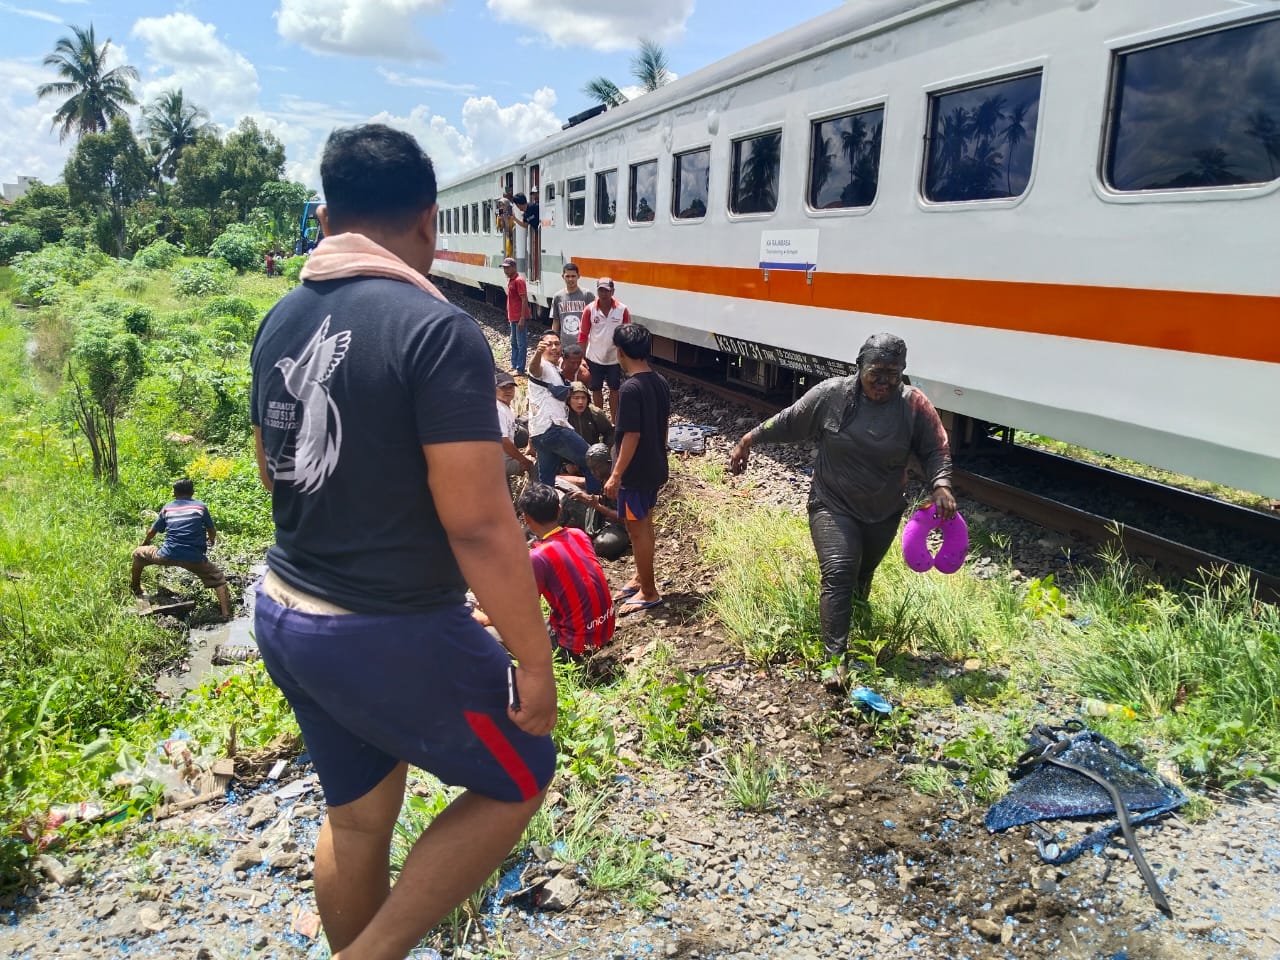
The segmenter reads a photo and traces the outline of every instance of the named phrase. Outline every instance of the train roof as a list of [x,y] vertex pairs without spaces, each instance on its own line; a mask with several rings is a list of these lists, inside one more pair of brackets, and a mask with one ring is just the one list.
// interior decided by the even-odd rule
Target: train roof
[[861,0],[847,4],[756,44],[588,120],[457,177],[442,186],[447,187],[525,162],[532,151],[542,156],[715,91],[786,66],[792,62],[885,31],[936,12],[964,4],[972,0]]

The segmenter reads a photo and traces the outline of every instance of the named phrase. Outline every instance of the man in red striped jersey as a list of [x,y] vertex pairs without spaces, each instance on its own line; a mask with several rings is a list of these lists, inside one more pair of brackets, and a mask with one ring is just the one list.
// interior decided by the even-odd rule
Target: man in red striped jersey
[[[216,543],[216,530],[206,503],[193,499],[194,487],[192,480],[184,478],[173,483],[174,499],[163,506],[144,538],[143,544],[132,552],[131,589],[135,596],[142,597],[141,574],[147,565],[178,566],[196,574],[205,586],[213,589],[219,601],[222,617],[226,620],[230,615],[230,597],[226,578],[222,570],[207,558],[207,549]],[[165,533],[164,543],[158,548],[151,543],[158,533]]]
[[531,548],[531,558],[538,589],[551,606],[549,625],[558,652],[576,657],[607,644],[614,637],[615,617],[609,584],[594,550],[591,539],[583,530],[561,526],[559,520],[561,506],[558,494],[551,486],[534,483],[527,485],[517,500],[517,508],[527,526],[538,538]]

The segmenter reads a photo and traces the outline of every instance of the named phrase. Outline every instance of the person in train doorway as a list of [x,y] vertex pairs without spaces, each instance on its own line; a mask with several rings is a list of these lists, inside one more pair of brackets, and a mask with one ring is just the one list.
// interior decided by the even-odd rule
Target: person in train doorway
[[[205,586],[213,590],[218,600],[223,621],[229,619],[231,608],[228,584],[223,570],[208,559],[207,550],[215,545],[217,536],[215,526],[206,504],[194,498],[194,483],[183,477],[173,484],[173,499],[161,508],[156,519],[146,532],[142,545],[133,550],[131,569],[131,592],[138,598],[143,597],[141,578],[143,570],[149,565],[176,566],[196,574]],[[160,547],[152,546],[152,540],[161,532],[166,537]]]
[[536,283],[540,278],[540,207],[538,201],[538,191],[536,187],[531,189],[528,198],[522,193],[515,194],[512,201],[518,212],[514,218],[515,224],[527,231],[527,241],[529,273]]
[[[808,503],[809,525],[820,568],[819,617],[828,665],[822,677],[830,690],[843,690],[849,670],[848,641],[855,606],[862,624],[869,625],[869,597],[873,574],[892,544],[905,508],[908,458],[913,454],[920,460],[939,517],[954,517],[957,505],[951,490],[951,458],[946,431],[932,404],[921,391],[903,380],[908,346],[894,334],[882,333],[869,337],[859,351],[854,374],[822,381],[791,406],[746,432],[731,451],[729,465],[735,475],[745,470],[753,447],[759,443],[817,443],[817,456]],[[866,664],[861,659],[852,661],[854,669]]]
[[527,352],[527,324],[531,316],[526,280],[518,273],[516,260],[508,256],[502,262],[501,266],[507,278],[507,317],[510,328],[511,357],[512,369],[515,375],[522,377],[526,375]]
[[548,332],[541,338],[529,364],[528,393],[530,438],[536,454],[538,479],[544,485],[553,486],[562,462],[566,461],[575,465],[586,480],[589,492],[600,493],[600,485],[590,473],[586,458],[588,444],[568,423],[566,402],[569,391],[558,369],[561,347],[559,336]]
[[580,271],[576,263],[566,262],[562,270],[563,288],[555,294],[552,300],[550,314],[552,331],[558,334],[567,353],[568,346],[578,342],[582,314],[592,299],[590,295],[579,287]]
[[592,372],[592,394],[595,405],[604,409],[603,387],[608,385],[608,408],[610,419],[616,423],[618,412],[619,392],[622,372],[613,335],[618,327],[631,322],[628,308],[614,297],[615,283],[610,277],[602,277],[597,282],[596,299],[585,308],[582,315],[578,341],[584,345],[585,355]]
[[628,323],[616,326],[613,335],[619,361],[627,378],[620,386],[616,424],[617,452],[612,470],[603,490],[606,495],[617,500],[618,509],[632,542],[636,573],[617,597],[624,600],[618,610],[619,617],[662,605],[663,599],[657,589],[655,573],[655,535],[653,517],[660,489],[668,480],[667,436],[670,411],[670,391],[666,380],[649,366],[651,335],[644,325]]
[[[252,349],[251,409],[260,478],[271,496],[275,535],[255,604],[255,633],[265,666],[292,705],[325,796],[327,812],[315,847],[314,894],[333,960],[361,957],[401,958],[501,865],[541,804],[555,768],[556,691],[552,657],[525,541],[505,483],[494,402],[493,355],[474,319],[448,302],[427,278],[436,250],[438,208],[433,165],[412,136],[380,123],[335,130],[325,144],[320,170],[327,203],[319,212],[327,238],[300,274],[302,281],[263,318]],[[393,886],[388,857],[411,763],[462,789],[414,842]],[[510,653],[473,620],[465,599],[468,585],[500,631]]]

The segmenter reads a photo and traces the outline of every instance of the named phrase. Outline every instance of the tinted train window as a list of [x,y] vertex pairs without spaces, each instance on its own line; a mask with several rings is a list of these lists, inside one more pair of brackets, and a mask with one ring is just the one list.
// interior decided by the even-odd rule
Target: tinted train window
[[586,176],[567,179],[567,225],[579,227],[585,224]]
[[710,147],[677,155],[674,159],[673,180],[672,215],[681,219],[693,219],[705,217],[709,195]]
[[1031,176],[1042,75],[1038,72],[931,96],[927,163],[924,182],[925,199],[936,202],[958,202],[1017,197],[1025,191]]
[[737,214],[771,212],[777,207],[777,189],[781,155],[781,130],[733,142],[732,173],[730,199],[730,210]]
[[487,200],[482,203],[483,228],[483,232],[487,234],[492,231],[492,201]]
[[465,204],[462,208],[462,231],[464,234],[470,232],[470,222],[469,209]]
[[599,224],[614,224],[616,220],[617,182],[617,169],[601,173],[597,173],[595,179],[595,204],[594,221]]
[[1118,191],[1189,189],[1268,182],[1280,175],[1280,20],[1274,18],[1116,56],[1105,181]]
[[631,165],[630,170],[629,209],[629,219],[634,222],[650,222],[654,220],[656,209],[657,161],[653,160]]
[[555,182],[549,182],[546,186],[546,193],[545,198],[548,202],[556,200],[556,186]]
[[884,112],[882,107],[814,122],[811,126],[811,160],[808,203],[814,209],[828,209],[869,206],[874,200],[877,192]]
[[481,233],[480,222],[480,208],[478,203],[473,203],[471,207],[471,227],[473,233]]
[[444,211],[440,210],[438,212],[438,226],[437,224],[438,233],[443,234],[445,231],[445,216]]
[[446,210],[446,233],[451,234],[453,233],[453,221],[452,210]]

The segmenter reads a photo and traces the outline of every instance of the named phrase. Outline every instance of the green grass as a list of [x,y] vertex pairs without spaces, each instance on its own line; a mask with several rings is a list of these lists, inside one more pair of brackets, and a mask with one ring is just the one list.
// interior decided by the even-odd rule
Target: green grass
[[[183,656],[184,636],[136,616],[128,589],[129,557],[178,475],[191,475],[220,528],[216,560],[260,556],[271,535],[269,503],[257,480],[248,427],[247,358],[253,323],[222,315],[219,303],[183,304],[172,294],[168,271],[143,271],[111,261],[86,280],[66,286],[57,304],[23,311],[0,297],[0,822],[12,825],[41,817],[50,804],[93,799],[135,817],[159,796],[155,784],[131,777],[157,742],[178,726],[199,726],[202,750],[225,742],[232,723],[240,723],[239,744],[254,747],[290,729],[292,717],[259,669],[248,671],[251,683],[232,682],[219,696],[196,695],[202,711],[158,705],[153,685],[158,666]],[[84,317],[117,316],[121,305],[144,304],[156,319],[143,340],[148,369],[117,428],[121,473],[119,485],[105,484],[90,476],[87,447],[68,414],[62,383],[68,353]],[[0,839],[0,885],[19,877],[32,849],[8,834]],[[265,278],[243,277],[234,292],[262,311],[284,288],[266,289]],[[211,607],[217,602],[185,574],[166,572],[163,578]],[[14,274],[7,270],[2,277],[6,293],[14,291]],[[190,444],[165,439],[174,432],[193,435]]]

